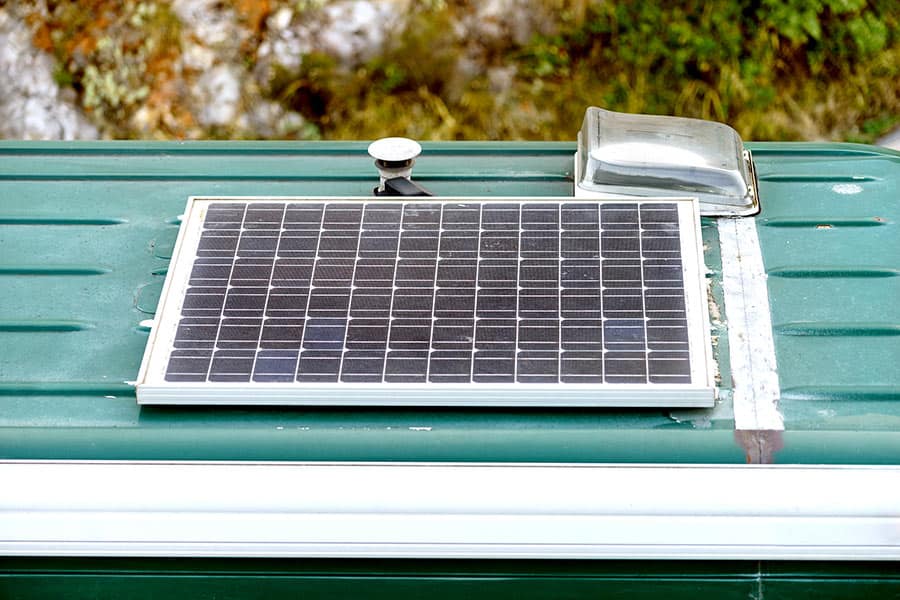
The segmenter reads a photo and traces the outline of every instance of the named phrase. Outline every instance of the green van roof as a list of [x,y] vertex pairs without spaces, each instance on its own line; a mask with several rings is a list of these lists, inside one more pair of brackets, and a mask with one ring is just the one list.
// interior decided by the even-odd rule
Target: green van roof
[[[655,409],[401,409],[138,407],[133,386],[147,338],[146,320],[153,316],[187,197],[196,195],[367,196],[378,179],[363,143],[135,143],[131,142],[55,143],[0,142],[0,456],[9,459],[351,460],[580,462],[739,463],[764,458],[778,463],[897,464],[900,453],[900,153],[867,146],[844,144],[750,143],[757,165],[763,211],[756,219],[768,284],[785,431],[774,437],[735,435],[728,391],[727,329],[720,323],[715,330],[724,395],[715,410],[671,411]],[[571,196],[573,143],[426,143],[414,177],[438,195]],[[714,298],[721,305],[721,265],[715,221],[703,220],[703,236]]]

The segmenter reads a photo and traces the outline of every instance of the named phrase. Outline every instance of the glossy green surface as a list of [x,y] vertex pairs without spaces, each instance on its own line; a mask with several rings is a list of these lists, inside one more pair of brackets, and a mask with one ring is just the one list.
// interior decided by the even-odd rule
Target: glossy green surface
[[[659,410],[446,410],[283,408],[138,408],[129,382],[135,379],[148,333],[140,321],[152,317],[178,229],[177,220],[189,195],[369,195],[376,175],[362,143],[0,143],[0,456],[8,458],[255,460],[441,460],[741,463],[748,454],[734,434],[728,398],[727,339],[720,323],[717,329],[724,400],[716,410],[666,412]],[[798,463],[900,463],[900,316],[899,155],[864,146],[812,144],[758,144],[754,146],[764,207],[759,228],[769,280],[786,424],[774,461]],[[415,179],[439,195],[570,195],[573,144],[428,143],[415,169]],[[713,293],[720,305],[718,236],[713,221],[704,221],[703,234]]]
[[387,598],[395,600],[410,598],[479,598],[527,600],[571,598],[692,599],[700,596],[721,599],[778,599],[897,598],[900,578],[895,565],[882,563],[833,564],[726,562],[583,561],[579,562],[523,561],[372,561],[152,559],[13,559],[0,562],[0,595],[7,600],[22,600],[35,598],[114,599],[189,598],[219,600],[258,598]]
[[865,155],[793,156],[762,151],[759,181],[767,198],[764,212],[757,223],[768,279],[782,397],[781,408],[789,430],[900,431],[900,155],[887,151]]

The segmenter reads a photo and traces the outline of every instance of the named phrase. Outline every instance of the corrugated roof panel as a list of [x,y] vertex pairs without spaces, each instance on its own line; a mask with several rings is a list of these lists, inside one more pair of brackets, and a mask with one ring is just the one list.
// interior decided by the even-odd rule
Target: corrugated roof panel
[[768,279],[782,393],[781,407],[789,429],[897,430],[900,425],[900,269],[900,205],[898,194],[900,157],[891,151],[835,157],[815,151],[784,157],[762,150],[757,156],[767,173],[760,179],[768,201],[758,227]]
[[[188,195],[369,195],[378,177],[361,143],[308,144],[216,143],[183,144],[109,143],[68,144],[3,142],[0,146],[0,339],[0,455],[13,458],[126,458],[340,460],[499,460],[633,462],[745,462],[750,451],[734,432],[727,401],[714,410],[701,412],[554,410],[282,410],[138,408],[129,382],[135,378],[148,331],[139,323],[150,316]],[[900,154],[863,146],[828,144],[754,144],[763,206],[758,229],[769,286],[786,430],[771,457],[775,462],[896,463],[900,452],[900,400],[898,314],[900,252],[898,187]],[[438,195],[571,195],[573,144],[449,143],[426,145],[414,177]],[[707,220],[703,231],[714,296],[719,296],[718,236]],[[728,387],[727,340],[717,328],[722,382]]]

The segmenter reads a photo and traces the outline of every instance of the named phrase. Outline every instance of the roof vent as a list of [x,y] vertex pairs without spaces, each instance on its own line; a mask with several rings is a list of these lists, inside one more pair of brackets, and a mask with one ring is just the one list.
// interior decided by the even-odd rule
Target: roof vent
[[747,216],[759,212],[758,188],[752,158],[736,131],[727,125],[705,120],[666,116],[626,114],[588,107],[578,139],[578,148],[575,164],[576,178],[575,197],[620,198],[651,196],[693,196],[699,199],[701,216]]

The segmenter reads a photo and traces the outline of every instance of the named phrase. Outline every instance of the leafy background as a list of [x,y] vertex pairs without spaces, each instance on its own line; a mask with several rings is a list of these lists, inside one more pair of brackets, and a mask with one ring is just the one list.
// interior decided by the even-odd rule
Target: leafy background
[[746,139],[871,141],[900,124],[900,18],[897,0],[684,0],[666,3],[574,0],[402,1],[175,0],[171,1],[49,0],[13,3],[2,9],[26,27],[33,47],[51,57],[58,97],[80,109],[100,137],[167,139],[370,139],[386,135],[404,135],[420,139],[573,139],[586,106],[594,105],[620,111],[679,115],[726,121]]

